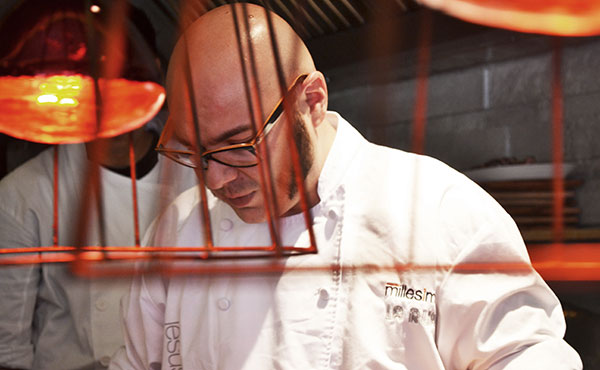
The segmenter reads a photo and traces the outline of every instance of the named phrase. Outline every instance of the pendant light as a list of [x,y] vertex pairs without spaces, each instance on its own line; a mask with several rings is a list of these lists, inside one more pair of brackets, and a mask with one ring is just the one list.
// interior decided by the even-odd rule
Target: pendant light
[[600,1],[596,0],[419,0],[426,6],[443,11],[451,15],[467,21],[493,27],[505,28],[516,31],[563,36],[588,36],[600,34]]
[[[144,40],[143,35],[121,12],[110,14],[99,6],[88,1],[76,0],[24,0],[0,23],[0,132],[25,140],[50,144],[74,143],[115,136],[142,126],[156,114],[162,106],[166,95],[161,84],[161,74],[156,55]],[[122,17],[123,23],[111,22],[110,16]]]

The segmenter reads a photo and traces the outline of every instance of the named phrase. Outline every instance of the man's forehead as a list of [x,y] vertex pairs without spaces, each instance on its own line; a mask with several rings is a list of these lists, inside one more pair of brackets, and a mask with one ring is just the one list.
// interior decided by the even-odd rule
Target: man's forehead
[[[262,80],[252,85],[247,86],[242,72],[226,74],[219,72],[213,74],[206,71],[199,72],[194,67],[193,82],[193,91],[187,80],[183,69],[173,72],[169,91],[170,95],[169,107],[177,118],[177,124],[188,126],[178,128],[177,135],[181,137],[182,141],[191,144],[195,135],[192,124],[198,124],[201,144],[204,147],[210,147],[225,143],[229,139],[237,135],[249,137],[259,129],[266,114],[270,113],[273,103],[278,97],[278,90],[269,79]],[[248,93],[249,89],[253,94],[252,105],[248,101]],[[196,101],[194,107],[190,103],[192,98]],[[195,123],[193,117],[195,113],[196,117]]]
[[187,118],[177,119],[181,115],[173,114],[174,136],[178,141],[187,146],[192,147],[195,140],[196,133],[193,124],[198,124],[198,134],[200,138],[200,145],[203,147],[211,147],[220,144],[225,143],[230,139],[240,136],[248,136],[255,132],[255,128],[251,124],[249,119],[237,120],[223,117],[219,118],[208,119],[199,114],[197,119],[193,120],[191,114],[186,114]]

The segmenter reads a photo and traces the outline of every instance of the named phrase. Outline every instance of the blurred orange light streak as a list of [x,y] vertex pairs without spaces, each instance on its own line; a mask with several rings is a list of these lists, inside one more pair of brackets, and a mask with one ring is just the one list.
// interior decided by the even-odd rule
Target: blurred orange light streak
[[551,79],[552,83],[552,147],[553,177],[552,181],[553,189],[553,240],[555,243],[555,258],[560,259],[562,252],[562,243],[564,236],[564,222],[563,218],[564,198],[563,159],[564,155],[563,144],[563,101],[561,75],[561,52],[560,39],[554,37],[552,52],[552,75]]
[[53,157],[53,221],[53,242],[54,246],[58,246],[59,238],[59,212],[58,214],[59,206],[59,146],[55,145],[53,149],[54,150]]
[[[288,143],[291,149],[290,153],[292,160],[295,178],[300,199],[300,203],[310,241],[310,246],[307,253],[318,253],[318,248],[312,225],[313,221],[309,211],[309,207],[305,185],[301,167],[299,150],[292,135],[293,130],[289,129],[287,137]],[[287,92],[287,88],[278,44],[273,24],[272,13],[265,7],[265,13],[268,24],[269,33],[277,69],[280,90],[284,100],[284,112],[287,124],[291,127],[295,124],[293,112],[294,106],[289,100],[285,98]],[[292,85],[295,88],[296,81]]]
[[417,68],[415,103],[414,107],[412,141],[412,151],[418,154],[423,154],[425,149],[425,137],[427,113],[428,77],[429,72],[431,55],[432,19],[431,11],[424,9],[421,15],[421,20],[419,30],[418,59]]
[[134,150],[133,137],[132,133],[129,133],[128,137],[129,141],[129,155],[130,175],[132,187],[132,200],[133,214],[134,232],[135,246],[140,248],[140,238],[138,205],[137,190],[137,184],[135,152]]
[[[559,281],[600,281],[600,243],[587,243],[569,244],[562,259],[554,258],[555,243],[535,245],[529,248],[533,266],[546,280]],[[130,261],[155,259],[155,253],[164,253],[170,261],[179,260],[198,261],[198,255],[190,255],[190,252],[206,252],[210,249],[206,247],[172,247],[168,246],[139,248],[135,247],[107,246],[109,247],[88,246],[80,248],[80,257],[83,262],[98,261],[95,254],[86,256],[88,252],[115,253],[127,253],[121,256],[117,254],[103,256],[102,261]],[[0,249],[0,265],[63,262],[73,261],[79,257],[75,255],[76,247],[68,246]],[[452,269],[459,272],[480,272],[520,270],[529,269],[530,265],[526,263],[471,263],[456,265],[433,265],[395,264],[383,266],[367,264],[342,268],[365,272],[374,271],[435,270]],[[236,273],[281,272],[286,267],[283,263],[264,266],[245,266],[208,265],[203,263],[194,268],[183,268],[179,272],[180,266],[173,266],[169,273]],[[239,257],[226,252],[264,252],[274,256],[275,249],[271,246],[241,247],[237,246],[212,246],[209,251],[214,252],[213,258],[234,259]],[[332,269],[331,265],[303,267],[300,271],[327,271]],[[283,247],[284,251],[291,252],[306,253],[308,248]],[[81,275],[87,276],[94,273],[92,269],[80,270]],[[246,258],[267,257],[265,254],[254,255],[248,254]],[[8,257],[6,255],[29,253],[31,255]],[[46,253],[49,255],[43,256],[33,253]],[[119,275],[128,274],[125,269]],[[55,258],[51,254],[58,254]]]
[[[242,4],[243,10],[242,15],[238,16],[236,7],[232,7],[232,15],[236,33],[236,41],[244,82],[245,94],[252,125],[253,135],[257,135],[257,130],[262,120],[263,114],[258,87],[259,82],[254,53],[253,46],[250,38],[247,38],[246,48],[249,55],[248,60],[244,56],[244,44],[242,41],[242,34],[240,26],[240,20],[244,19],[243,23],[246,36],[250,33],[250,26],[247,19],[248,15],[246,6]],[[267,223],[273,247],[278,249],[281,244],[274,215],[279,213],[277,203],[275,199],[272,169],[270,165],[268,147],[263,143],[260,148],[265,150],[259,153],[261,160],[259,162],[260,180],[266,214]],[[249,76],[248,69],[253,73]]]
[[[330,265],[316,266],[291,267],[285,263],[287,259],[273,259],[273,263],[262,265],[211,265],[203,262],[195,255],[190,255],[190,252],[207,252],[207,247],[104,247],[92,246],[82,247],[80,255],[75,256],[76,247],[57,247],[19,248],[0,250],[0,256],[19,253],[33,253],[25,256],[21,255],[8,258],[4,256],[0,259],[0,265],[43,263],[56,262],[70,262],[80,257],[83,268],[77,271],[84,276],[127,275],[139,270],[134,270],[130,267],[111,267],[109,262],[148,260],[159,263],[154,254],[163,252],[168,260],[161,266],[145,266],[143,272],[158,272],[170,274],[226,274],[273,273],[291,270],[301,272],[330,271],[335,268]],[[569,244],[563,259],[555,259],[553,255],[554,244],[535,245],[530,250],[533,266],[546,281],[600,281],[600,243],[580,243],[578,244]],[[401,264],[379,265],[369,264],[340,267],[346,270],[367,273],[382,271],[403,271],[452,270],[459,273],[484,273],[522,271],[530,271],[531,267],[528,263],[469,263],[456,265],[429,265]],[[265,252],[273,256],[274,250],[273,246],[259,246],[257,247],[212,247],[211,251],[216,253],[211,257],[218,259],[236,259],[239,257],[226,252]],[[196,266],[167,265],[175,261],[200,261]],[[306,248],[283,247],[286,252],[306,252]],[[264,254],[246,255],[247,258],[263,258],[267,256]],[[103,262],[96,272],[90,262]],[[48,255],[37,255],[36,252],[53,252]],[[96,252],[109,253],[99,258]],[[110,254],[120,252],[125,255]],[[216,254],[223,253],[222,257]]]
[[[193,118],[188,124],[193,126],[191,131],[194,135],[192,144],[196,155],[196,163],[202,163],[201,153],[199,148],[201,148],[201,138],[198,119],[195,92],[193,82],[190,57],[189,52],[187,47],[188,43],[185,32],[183,35],[184,39],[184,69],[186,80],[185,79],[188,102]],[[203,168],[197,167],[193,169],[198,180],[198,185],[200,190],[201,200],[200,204],[202,213],[203,221],[201,226],[204,231],[204,242],[208,249],[204,257],[209,257],[209,253],[213,245],[213,239],[210,215],[208,208],[208,202]]]

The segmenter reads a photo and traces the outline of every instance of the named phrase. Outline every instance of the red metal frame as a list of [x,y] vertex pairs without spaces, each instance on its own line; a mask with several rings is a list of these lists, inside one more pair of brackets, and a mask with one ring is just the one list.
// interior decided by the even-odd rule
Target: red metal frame
[[[255,247],[242,247],[238,246],[214,247],[203,170],[196,170],[201,197],[200,205],[205,222],[200,226],[205,232],[204,246],[192,247],[140,247],[136,178],[133,145],[130,139],[130,158],[134,215],[135,246],[128,247],[94,246],[60,246],[58,236],[58,164],[59,148],[54,151],[53,246],[6,249],[0,250],[0,266],[38,263],[73,262],[74,271],[85,276],[129,275],[144,272],[159,272],[165,274],[198,274],[265,273],[278,272],[288,268],[280,257],[318,252],[300,169],[299,155],[294,144],[291,134],[287,139],[294,165],[295,179],[299,187],[302,207],[310,240],[310,246],[306,248],[283,246],[280,241],[271,169],[267,160],[260,166],[261,180],[272,245]],[[600,243],[565,244],[563,217],[564,198],[563,159],[563,100],[561,80],[561,56],[560,39],[555,39],[552,55],[552,109],[554,221],[553,226],[554,234],[553,243],[528,246],[533,266],[547,281],[600,281]],[[419,62],[414,113],[412,147],[415,152],[424,152],[427,102],[427,76],[430,64],[432,19],[430,12],[426,10],[422,23],[418,57]],[[529,269],[529,265],[520,263],[466,264],[455,266],[441,266],[417,265],[410,263],[405,265],[359,266],[347,268],[364,273],[385,270],[427,270],[452,269],[456,271],[474,272],[507,271]],[[79,230],[85,230],[88,217],[89,199],[95,196],[100,213],[100,174],[97,166],[92,166],[86,174],[87,194],[83,200],[81,221]],[[257,96],[258,82],[254,54],[244,69],[247,98]],[[267,258],[265,264],[240,267],[236,264],[206,264],[207,259]],[[283,76],[272,25],[271,14],[267,13],[280,86],[282,93],[286,92],[286,84]],[[195,102],[189,58],[185,60],[190,100]],[[254,105],[250,103],[250,115],[255,122],[262,115],[260,102]],[[307,272],[332,270],[332,266],[320,266],[300,269]],[[237,26],[240,17],[246,20],[242,27],[248,30],[247,13],[239,17],[234,7],[233,16]],[[201,142],[197,122],[193,122],[196,142]],[[242,51],[241,30],[237,28],[238,48]],[[186,260],[198,263],[182,265],[178,262]],[[148,261],[146,265],[122,263]],[[77,241],[85,240],[85,235],[80,234]],[[197,120],[196,111],[191,114]],[[287,122],[293,122],[289,116]]]

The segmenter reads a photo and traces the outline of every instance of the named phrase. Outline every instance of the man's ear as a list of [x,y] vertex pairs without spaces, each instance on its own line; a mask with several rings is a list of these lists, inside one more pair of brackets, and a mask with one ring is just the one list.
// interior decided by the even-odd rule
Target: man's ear
[[304,92],[312,121],[315,127],[319,125],[324,119],[327,111],[328,97],[327,87],[324,75],[320,71],[316,71],[309,74],[303,82]]

